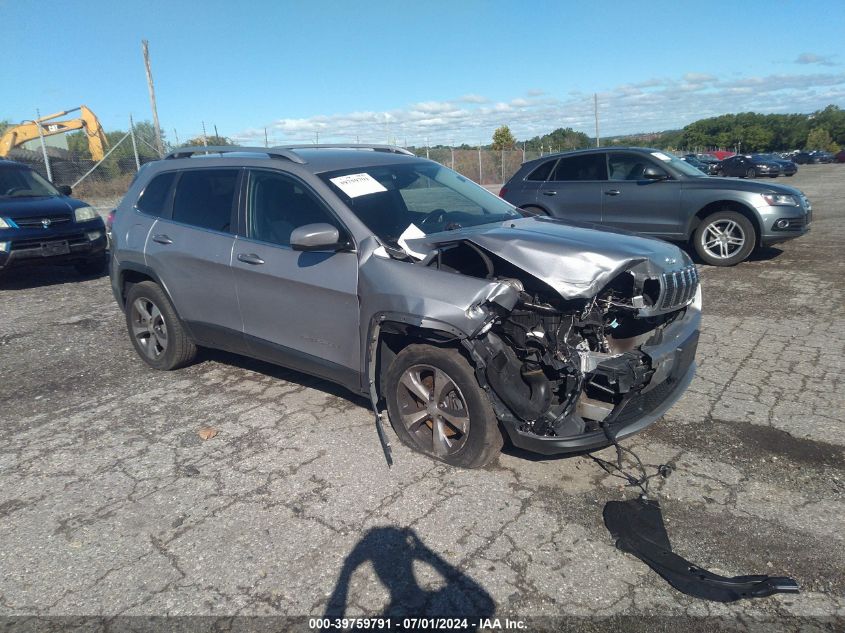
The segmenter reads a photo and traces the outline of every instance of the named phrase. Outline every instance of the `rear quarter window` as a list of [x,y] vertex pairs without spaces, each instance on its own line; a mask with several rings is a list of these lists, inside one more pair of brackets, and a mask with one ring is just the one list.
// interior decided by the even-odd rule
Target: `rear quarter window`
[[526,178],[526,180],[533,181],[543,181],[547,180],[557,160],[551,160],[544,163],[532,171]]
[[158,217],[161,217],[166,214],[169,200],[168,196],[177,173],[173,172],[156,175],[147,185],[144,189],[135,205],[138,210],[146,214]]

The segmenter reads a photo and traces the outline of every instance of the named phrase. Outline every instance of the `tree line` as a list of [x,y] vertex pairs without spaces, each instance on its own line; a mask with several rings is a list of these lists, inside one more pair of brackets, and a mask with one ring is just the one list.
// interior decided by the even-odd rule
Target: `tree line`
[[[810,114],[765,114],[750,112],[724,115],[697,120],[681,129],[647,134],[627,135],[600,139],[603,146],[625,145],[642,145],[670,150],[707,150],[720,148],[752,152],[806,150],[825,150],[835,152],[845,146],[845,111],[836,105],[831,105]],[[507,125],[502,125],[494,132],[491,144],[484,148],[493,150],[524,149],[534,151],[563,151],[596,146],[595,138],[569,128],[559,128],[550,133],[522,141],[516,139]]]

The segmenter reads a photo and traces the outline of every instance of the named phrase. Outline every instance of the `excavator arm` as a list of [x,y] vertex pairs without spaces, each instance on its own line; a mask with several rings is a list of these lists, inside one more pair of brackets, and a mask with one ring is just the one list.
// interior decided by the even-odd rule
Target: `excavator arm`
[[[10,151],[28,141],[39,138],[39,123],[41,126],[41,133],[45,136],[65,133],[82,129],[86,136],[92,159],[98,161],[103,159],[108,142],[101,124],[94,113],[85,106],[52,114],[33,121],[29,121],[7,129],[0,139],[0,158],[8,156]],[[77,118],[63,120],[57,119],[77,111],[81,114]]]

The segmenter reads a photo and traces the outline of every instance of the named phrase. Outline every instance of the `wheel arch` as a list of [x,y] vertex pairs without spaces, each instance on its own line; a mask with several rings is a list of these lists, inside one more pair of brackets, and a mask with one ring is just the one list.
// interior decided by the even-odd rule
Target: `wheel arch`
[[686,240],[691,242],[696,230],[707,217],[718,211],[727,210],[739,213],[748,219],[752,224],[756,233],[755,245],[759,246],[761,242],[762,228],[760,220],[756,213],[748,206],[735,200],[721,200],[709,203],[697,211],[690,219],[686,232]]
[[419,317],[415,318],[404,315],[382,315],[371,330],[371,349],[367,357],[367,371],[363,374],[374,382],[369,386],[374,387],[376,403],[384,397],[384,381],[388,368],[398,354],[407,347],[414,344],[425,344],[437,347],[457,349],[472,364],[461,341],[466,335],[445,323],[433,321]]
[[128,263],[122,264],[118,273],[118,286],[120,294],[120,306],[125,309],[126,297],[132,285],[146,281],[151,281],[155,283],[160,287],[167,297],[177,315],[181,317],[177,308],[167,287],[156,273],[150,268],[142,264]]

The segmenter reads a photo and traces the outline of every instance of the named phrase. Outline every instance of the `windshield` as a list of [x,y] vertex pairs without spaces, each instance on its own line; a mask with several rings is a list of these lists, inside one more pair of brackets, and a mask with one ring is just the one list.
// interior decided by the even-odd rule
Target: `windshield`
[[413,224],[426,234],[483,224],[501,222],[522,216],[514,207],[497,196],[457,173],[440,165],[420,162],[416,163],[350,169],[321,174],[321,178],[341,197],[353,213],[381,240],[392,246],[396,246],[401,235]]
[[0,197],[6,198],[11,197],[26,197],[59,196],[60,194],[50,183],[35,172],[29,169],[13,168],[0,168]]
[[659,151],[655,151],[650,154],[661,161],[670,165],[675,169],[685,175],[693,177],[704,177],[708,176],[692,164],[674,156]]

